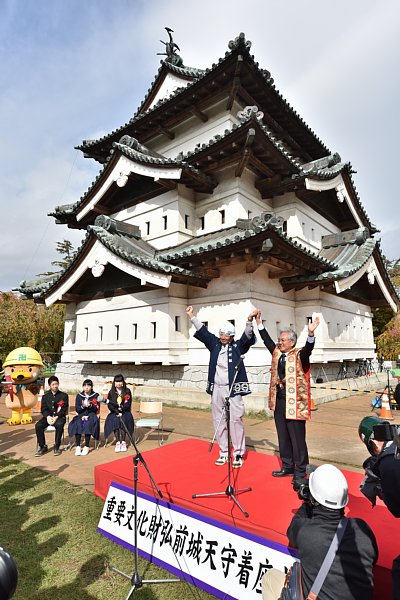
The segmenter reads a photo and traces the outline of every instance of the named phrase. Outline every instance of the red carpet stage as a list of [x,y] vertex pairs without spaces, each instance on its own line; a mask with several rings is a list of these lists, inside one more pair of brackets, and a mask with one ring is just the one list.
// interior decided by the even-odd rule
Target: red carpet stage
[[[192,438],[142,453],[147,465],[165,500],[181,507],[287,546],[286,530],[300,502],[291,485],[291,478],[272,478],[271,471],[280,467],[279,458],[249,450],[243,467],[233,471],[232,485],[237,489],[251,487],[252,491],[236,495],[238,500],[249,515],[247,519],[234,502],[225,495],[214,497],[193,499],[192,494],[224,492],[228,484],[227,467],[216,467],[214,461],[218,455],[218,449],[216,444],[212,453],[208,453],[209,443]],[[379,499],[379,505],[372,509],[369,502],[358,490],[363,474],[345,471],[349,486],[349,502],[345,516],[363,518],[374,531],[379,546],[379,557],[375,575],[376,600],[389,600],[391,596],[391,579],[390,572],[393,559],[400,551],[400,522],[391,515]],[[95,467],[95,493],[105,500],[111,481],[133,488],[133,454],[117,460]],[[144,467],[140,464],[138,487],[140,491],[156,496]]]

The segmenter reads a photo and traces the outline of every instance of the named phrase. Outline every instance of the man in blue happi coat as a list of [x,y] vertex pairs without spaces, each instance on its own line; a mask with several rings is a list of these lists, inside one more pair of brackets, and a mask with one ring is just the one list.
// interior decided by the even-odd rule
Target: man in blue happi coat
[[243,421],[244,407],[243,396],[251,393],[242,357],[256,341],[251,320],[246,323],[245,331],[239,340],[234,340],[235,328],[229,321],[221,325],[218,337],[208,331],[204,324],[195,317],[192,306],[188,306],[186,312],[196,329],[194,337],[203,343],[210,352],[210,358],[206,391],[211,397],[212,418],[221,454],[214,464],[223,466],[228,460],[228,437],[226,420],[223,411],[226,398],[230,395],[230,427],[234,458],[232,466],[239,469],[242,465],[245,452],[245,438]]

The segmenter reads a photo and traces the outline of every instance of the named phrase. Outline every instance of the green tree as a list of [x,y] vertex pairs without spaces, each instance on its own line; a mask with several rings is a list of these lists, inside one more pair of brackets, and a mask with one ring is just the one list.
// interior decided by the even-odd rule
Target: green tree
[[33,300],[24,299],[10,292],[0,293],[0,321],[2,325],[0,329],[0,354],[2,361],[13,348],[24,346],[30,346],[39,352],[44,360],[51,361],[58,360],[60,354],[63,341],[65,307],[61,305],[54,305],[50,307],[36,304]]
[[[389,360],[398,360],[400,353],[400,315],[395,313],[389,308],[378,308],[374,310],[373,326],[376,345],[378,354],[382,355]],[[390,261],[384,257],[384,262],[395,288],[400,289],[400,259]]]
[[396,314],[387,324],[383,332],[377,337],[376,342],[377,350],[379,354],[385,357],[385,359],[392,360],[398,360],[400,353],[400,314]]
[[[72,244],[69,240],[64,239],[63,241],[56,243],[56,251],[63,257],[59,260],[53,261],[52,260],[51,265],[59,267],[63,271],[70,265],[74,258],[76,252]],[[57,271],[48,271],[44,273],[40,273],[36,275],[37,277],[54,275],[58,273]]]

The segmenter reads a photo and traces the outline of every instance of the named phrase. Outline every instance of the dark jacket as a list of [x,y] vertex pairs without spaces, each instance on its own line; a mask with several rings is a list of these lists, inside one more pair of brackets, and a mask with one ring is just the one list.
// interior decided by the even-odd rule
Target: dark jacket
[[395,453],[396,447],[394,443],[386,443],[382,451],[379,455],[372,470],[381,479],[381,487],[383,492],[385,504],[394,517],[399,518],[400,516],[400,460],[395,458]]
[[[305,345],[301,349],[299,353],[302,366],[304,371],[308,371],[310,364],[310,356],[314,347],[314,343],[306,341]],[[276,346],[276,342],[272,340],[272,339],[265,328],[259,330],[260,335],[265,345],[270,352],[272,354]]]
[[[244,332],[239,340],[234,340],[228,344],[228,368],[229,388],[231,388],[236,374],[235,367],[239,364],[236,380],[231,393],[231,397],[237,395],[245,395],[251,393],[246,372],[241,355],[247,353],[251,346],[257,341],[254,332],[249,339]],[[206,391],[208,394],[212,395],[213,391],[218,356],[221,350],[222,345],[220,339],[209,331],[204,325],[194,334],[194,337],[203,343],[210,352],[210,358]]]
[[[349,518],[345,533],[331,567],[318,596],[318,600],[371,600],[373,596],[373,577],[372,570],[378,556],[378,551],[375,536],[365,521],[357,518]],[[320,506],[312,508],[304,502],[294,516],[287,532],[290,544],[298,549],[302,567],[303,592],[305,598],[310,590],[328,550],[343,512],[339,510],[330,510]]]
[[42,398],[41,405],[41,412],[43,417],[54,416],[65,419],[68,412],[68,395],[61,391],[59,389],[55,395],[49,390]]

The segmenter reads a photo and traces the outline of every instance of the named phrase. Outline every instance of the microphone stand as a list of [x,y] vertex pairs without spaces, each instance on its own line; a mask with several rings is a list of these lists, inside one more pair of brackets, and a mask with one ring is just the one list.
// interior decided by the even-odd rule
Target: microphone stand
[[235,489],[231,483],[232,461],[231,449],[230,416],[230,398],[238,373],[239,368],[244,357],[241,356],[235,368],[235,372],[233,380],[227,396],[226,396],[222,411],[221,416],[214,434],[214,436],[209,448],[209,451],[211,451],[224,411],[226,420],[228,441],[228,459],[227,463],[228,467],[228,485],[224,492],[214,492],[198,494],[193,494],[191,498],[211,497],[224,495],[233,500],[236,505],[241,510],[245,517],[249,517],[249,513],[242,507],[236,497],[237,494],[252,491],[251,487],[240,489]]
[[120,421],[129,439],[131,444],[135,450],[136,454],[133,459],[134,469],[134,545],[134,570],[131,576],[112,566],[108,567],[113,571],[121,575],[130,580],[131,584],[131,587],[125,600],[129,600],[132,594],[135,590],[141,588],[144,584],[171,583],[180,582],[180,579],[171,579],[149,580],[143,579],[139,573],[138,568],[138,548],[137,544],[138,534],[137,499],[138,477],[138,466],[140,462],[143,465],[150,479],[153,486],[156,490],[160,498],[164,498],[161,491],[152,476],[148,467],[142,455],[139,451],[135,442],[128,430],[121,416]]

